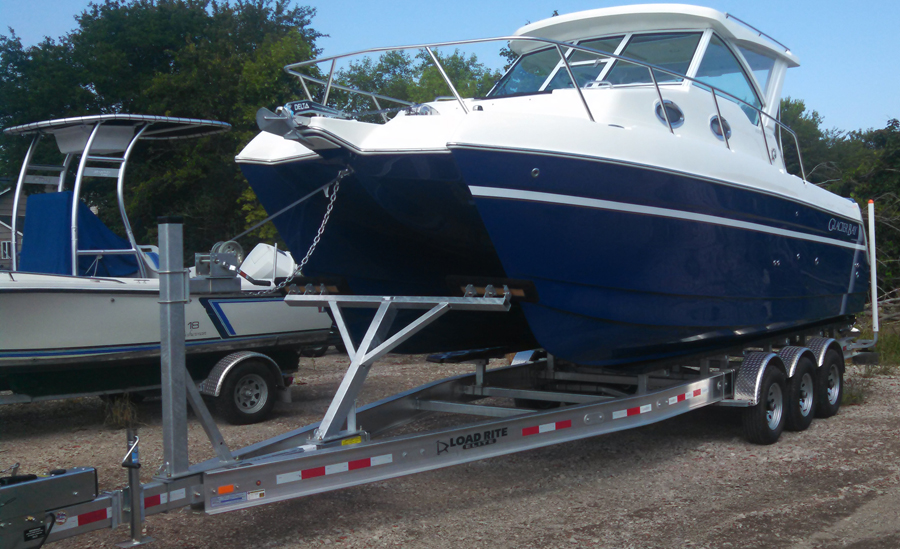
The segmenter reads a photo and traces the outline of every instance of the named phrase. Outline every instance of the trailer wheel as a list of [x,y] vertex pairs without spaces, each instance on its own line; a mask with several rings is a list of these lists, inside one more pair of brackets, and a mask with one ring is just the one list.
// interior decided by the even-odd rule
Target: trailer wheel
[[760,400],[756,405],[744,410],[743,417],[743,425],[745,436],[751,443],[765,445],[776,443],[784,429],[785,419],[785,399],[786,385],[784,373],[779,369],[771,366],[766,368],[760,388]]
[[818,370],[816,378],[816,416],[822,418],[830,417],[838,413],[841,404],[843,389],[844,362],[840,353],[836,349],[831,349],[825,354],[824,363]]
[[273,408],[276,400],[277,382],[273,379],[270,369],[264,364],[256,360],[247,360],[236,367],[229,373],[224,382],[221,393],[216,399],[216,408],[220,415],[231,424],[242,425],[256,423],[264,420]]
[[813,361],[806,356],[802,356],[798,362],[793,376],[788,379],[787,386],[786,421],[785,428],[792,431],[803,431],[811,425],[815,413],[816,399],[816,370]]

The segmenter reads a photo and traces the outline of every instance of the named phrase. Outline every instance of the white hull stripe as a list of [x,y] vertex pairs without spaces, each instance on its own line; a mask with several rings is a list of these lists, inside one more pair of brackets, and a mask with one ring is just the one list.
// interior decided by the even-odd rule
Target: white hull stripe
[[866,246],[814,235],[748,222],[691,212],[603,200],[540,192],[477,186],[468,187],[474,197],[499,198],[556,204],[632,213],[660,217],[693,221],[748,230],[821,243],[857,250],[866,251]]
[[675,396],[668,399],[668,404],[672,405],[686,400],[690,400],[694,398],[697,398],[707,393],[708,393],[708,388],[702,388]]
[[612,417],[613,420],[620,419],[632,416],[652,412],[652,404],[648,404],[640,407],[636,407],[627,409],[613,412]]
[[329,475],[343,473],[359,469],[392,463],[392,454],[387,454],[379,456],[335,464],[277,475],[276,480],[277,484],[282,484]]

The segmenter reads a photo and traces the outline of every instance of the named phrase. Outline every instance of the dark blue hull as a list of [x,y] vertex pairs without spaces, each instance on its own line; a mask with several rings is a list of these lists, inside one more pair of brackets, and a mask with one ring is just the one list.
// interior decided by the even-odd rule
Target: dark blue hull
[[[303,275],[339,280],[355,295],[462,296],[458,281],[501,280],[507,277],[450,154],[428,157],[395,156],[357,159],[353,166],[356,172],[342,181],[330,221]],[[514,350],[537,347],[520,307],[516,306],[508,313],[450,312],[400,347],[398,352],[425,353],[502,346]],[[341,167],[305,162],[274,166],[242,164],[242,169],[266,211],[275,212],[334,178]],[[328,199],[321,193],[273,221],[297,261],[305,255],[321,223]],[[359,342],[373,314],[370,310],[350,309],[344,312],[355,340]],[[394,324],[401,326],[422,312],[401,313]]]
[[[451,154],[386,155],[353,158],[354,175],[344,180],[329,225],[304,274],[342,279],[355,294],[410,295],[460,295],[453,281],[469,279],[516,279],[534,282],[538,300],[516,306],[510,314],[451,313],[400,349],[407,352],[429,352],[502,345],[517,349],[540,345],[556,356],[585,365],[614,365],[700,352],[765,334],[849,316],[863,309],[868,268],[859,225],[849,219],[830,224],[834,215],[795,202],[732,186],[644,168],[579,159],[521,153],[457,148]],[[279,166],[241,165],[266,210],[272,212],[332,179],[340,167],[310,161]],[[296,259],[304,256],[321,221],[327,199],[320,195],[274,221]],[[358,338],[367,318],[356,312],[352,319]],[[852,227],[844,233],[834,231],[834,227]]]
[[[529,325],[539,342],[553,354],[584,365],[612,365],[702,351],[773,332],[853,315],[865,307],[868,266],[859,224],[783,198],[672,173],[577,158],[563,158],[511,152],[458,149],[454,153],[508,276],[534,281],[540,300],[522,305]],[[501,180],[491,174],[508,174]]]

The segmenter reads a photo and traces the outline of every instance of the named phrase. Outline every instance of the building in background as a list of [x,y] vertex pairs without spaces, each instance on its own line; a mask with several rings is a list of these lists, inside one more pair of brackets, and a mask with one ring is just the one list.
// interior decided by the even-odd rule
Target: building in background
[[[11,260],[13,251],[11,239],[12,221],[12,215],[14,196],[14,189],[11,178],[0,178],[0,270],[11,269]],[[19,212],[19,222],[18,227],[21,228],[24,222],[25,206],[24,200]],[[21,240],[21,230],[18,231]]]

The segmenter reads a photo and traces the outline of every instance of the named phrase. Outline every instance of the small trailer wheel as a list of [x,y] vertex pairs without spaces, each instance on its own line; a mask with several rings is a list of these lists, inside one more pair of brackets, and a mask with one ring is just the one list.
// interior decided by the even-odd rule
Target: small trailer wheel
[[844,360],[838,350],[832,349],[825,354],[824,363],[818,370],[816,378],[816,417],[825,418],[838,414],[841,404],[843,389]]
[[760,387],[760,399],[756,405],[745,409],[743,415],[743,425],[745,436],[751,443],[765,445],[777,442],[784,428],[785,420],[785,403],[786,383],[784,373],[776,367],[769,366],[765,370]]
[[268,416],[275,404],[277,389],[277,382],[273,378],[269,367],[257,360],[247,360],[234,368],[226,377],[220,394],[215,400],[217,412],[231,424],[242,425],[257,423],[264,420]]
[[816,397],[816,368],[812,360],[807,356],[802,356],[798,362],[793,376],[788,379],[787,386],[786,421],[785,428],[792,431],[803,431],[811,425],[815,413]]

